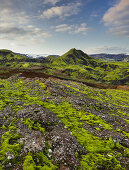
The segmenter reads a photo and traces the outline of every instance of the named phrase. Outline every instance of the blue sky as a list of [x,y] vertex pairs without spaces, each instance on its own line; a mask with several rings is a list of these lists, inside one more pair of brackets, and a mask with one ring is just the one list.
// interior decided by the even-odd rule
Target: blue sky
[[72,48],[80,49],[89,54],[98,53],[124,53],[129,54],[129,0],[63,0],[0,0],[0,48],[13,50],[14,52],[38,54],[58,54],[60,55]]

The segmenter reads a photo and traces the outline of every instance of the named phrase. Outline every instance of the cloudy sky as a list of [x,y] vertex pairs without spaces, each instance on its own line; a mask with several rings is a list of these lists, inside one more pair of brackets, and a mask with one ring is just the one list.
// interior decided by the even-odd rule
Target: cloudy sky
[[129,0],[0,0],[0,49],[9,49],[14,51],[14,52],[38,54],[58,54],[60,55],[72,48],[80,49],[84,51],[89,54],[94,53],[124,53],[129,54]]

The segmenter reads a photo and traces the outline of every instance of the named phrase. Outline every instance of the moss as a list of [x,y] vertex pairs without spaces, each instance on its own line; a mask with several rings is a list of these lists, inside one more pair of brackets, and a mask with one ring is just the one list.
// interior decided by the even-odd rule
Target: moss
[[[20,143],[17,143],[17,140],[22,136],[20,135],[15,132],[11,130],[10,130],[6,132],[2,135],[2,137],[0,149],[0,162],[2,166],[6,165],[7,166],[10,161],[13,163],[18,164],[19,160],[20,162],[19,154],[23,145],[22,143],[18,144]],[[11,159],[8,159],[8,153],[13,155]]]
[[36,166],[34,161],[31,155],[27,155],[25,158],[25,160],[23,164],[23,170],[35,170],[35,166]]
[[84,113],[86,114],[79,115],[81,120],[87,123],[87,124],[96,125],[100,125],[105,129],[111,130],[113,127],[112,125],[108,124],[104,121],[103,122],[103,118],[102,120],[99,116],[97,116],[91,113]]
[[101,129],[100,128],[96,128],[96,130],[101,131]]
[[[114,142],[110,137],[108,140],[104,140],[101,138],[95,136],[84,129],[84,123],[80,122],[80,118],[82,117],[84,112],[80,112],[75,110],[69,103],[65,102],[64,103],[56,105],[53,103],[44,103],[44,106],[52,111],[58,116],[68,129],[69,130],[71,131],[73,136],[75,136],[81,145],[84,146],[88,153],[92,155],[93,156],[89,158],[89,162],[85,161],[88,159],[83,160],[82,163],[83,161],[82,165],[83,169],[88,169],[88,170],[94,168],[92,169],[97,169],[98,161],[100,162],[99,164],[103,165],[104,163],[105,162],[106,162],[104,166],[105,167],[107,166],[109,170],[111,166],[112,167],[115,169],[120,170],[118,169],[123,169],[121,166],[119,161],[117,161],[116,156],[113,155],[112,152],[115,151],[115,146]],[[101,154],[103,153],[107,154],[108,153],[112,155],[112,158],[110,159],[105,155]],[[99,159],[95,158],[93,155],[99,154],[100,152]],[[128,155],[128,151],[126,147],[126,156]],[[111,129],[110,125],[109,128],[110,129]],[[89,169],[88,168],[86,167],[89,167]]]
[[2,128],[3,130],[7,130],[7,128],[3,123]]
[[30,129],[38,130],[43,133],[45,132],[45,130],[42,126],[41,128],[41,124],[38,122],[32,121],[31,118],[27,118],[29,119],[21,120],[22,124],[23,122],[26,126],[27,124]]
[[44,170],[46,168],[47,170],[47,168],[51,170],[56,170],[57,168],[57,166],[53,165],[51,160],[50,160],[41,152],[39,153],[38,153],[33,157],[37,157],[35,158],[36,160],[36,164],[37,162],[40,166],[44,166]]
[[110,137],[109,140],[103,140],[100,138],[93,135],[86,130],[82,128],[81,130],[80,130],[76,128],[76,130],[71,132],[73,133],[73,134],[81,144],[82,145],[84,146],[87,151],[95,153],[98,152],[108,152],[112,150],[115,146],[113,141]]
[[[26,83],[20,80],[17,80],[13,82],[5,80],[0,80],[0,84],[4,84],[5,88],[1,89],[0,98],[0,109],[4,109],[8,105],[13,108],[16,112],[25,105],[19,106],[15,105],[19,100],[27,105],[32,104],[37,104],[47,108],[57,115],[57,116],[72,133],[71,134],[76,137],[79,143],[87,150],[88,154],[83,156],[81,162],[83,169],[92,167],[94,169],[100,166],[109,169],[113,167],[115,169],[122,169],[119,162],[115,159],[118,157],[129,157],[129,149],[119,144],[115,144],[111,138],[104,140],[101,138],[95,136],[87,130],[85,128],[85,124],[89,124],[92,128],[96,128],[96,130],[100,131],[99,125],[101,124],[102,128],[112,130],[116,128],[109,124],[98,116],[94,115],[93,113],[87,112],[83,110],[77,110],[73,108],[71,104],[65,101],[59,104],[56,104],[50,100],[48,96],[47,102],[42,101],[42,92],[47,95],[44,97],[51,95],[45,92],[45,87],[43,83],[41,86],[39,81],[35,82]],[[109,114],[113,114],[123,118],[126,124],[129,121],[125,118],[129,115],[122,110],[123,107],[129,107],[129,93],[121,91],[115,90],[100,90],[91,88],[84,85],[83,86],[79,83],[75,83],[68,85],[63,84],[59,82],[57,89],[59,85],[66,86],[69,90],[72,89],[72,92],[76,92],[74,94],[79,96],[81,92],[86,98],[90,99],[94,99],[95,105],[83,106],[84,107],[90,107],[99,111],[103,111],[101,107],[101,103],[105,102],[109,108],[113,107],[116,109],[108,111],[112,113],[106,113]],[[17,142],[20,137],[16,132],[17,128],[16,127],[17,120],[14,119],[7,128],[3,125],[3,130],[9,130],[2,138],[1,148],[0,155],[0,159],[3,164],[7,164],[8,162],[6,154],[8,151],[13,154],[15,158],[11,160],[14,163],[18,163],[17,158],[21,161],[21,158],[18,157],[23,144],[18,144]],[[42,169],[52,168],[51,162],[46,156],[40,155],[35,155],[31,154],[26,157],[24,163],[24,168],[27,163],[29,168],[32,164],[32,168]],[[34,121],[30,119],[23,120],[23,123],[27,125],[30,129],[39,130],[44,134],[45,130],[39,122]],[[114,132],[122,132],[128,138],[128,133],[118,129]],[[43,153],[47,156],[47,151]],[[6,120],[9,117],[5,117]],[[50,163],[44,163],[48,161]],[[30,88],[34,86],[35,84],[34,88]]]
[[[79,128],[83,126],[83,123],[79,122],[78,115],[78,114],[75,109],[71,107],[72,106],[67,103],[62,103],[62,104],[57,106],[53,104],[45,104],[47,108],[48,108],[53,111],[53,112],[57,114],[57,115],[62,121],[69,130],[72,131],[73,135],[76,136],[77,140],[84,146],[85,146],[87,150],[91,152],[100,152],[98,151],[102,152],[110,150],[114,147],[112,140],[106,141],[101,140],[101,139],[94,136],[87,131],[83,128]],[[67,108],[66,106],[67,104]]]
[[82,87],[78,88],[73,87],[73,85],[71,85],[61,84],[63,85],[69,88],[70,88],[75,91],[80,92],[88,96],[91,96],[89,97],[97,100],[100,101],[104,102],[103,101],[108,103],[109,104],[113,105],[114,104],[118,106],[127,107],[129,107],[129,93],[128,91],[107,89],[106,90],[104,89],[99,90],[91,88],[87,86]]
[[127,148],[123,146],[118,142],[117,144],[116,142],[116,148],[121,151],[123,157],[128,157],[129,159],[129,148]]
[[46,87],[46,85],[42,82],[41,82],[38,80],[37,80],[34,82],[39,84],[41,88],[45,89]]
[[23,164],[23,170],[28,170],[32,169],[30,170],[36,170],[34,169],[39,170],[55,170],[58,168],[54,165],[53,165],[51,161],[41,152],[39,153],[38,153],[34,155],[33,156],[30,152],[25,158],[25,160]]
[[100,169],[113,170],[125,170],[123,169],[125,168],[121,167],[120,162],[116,159],[112,153],[106,155],[96,154],[89,153],[89,154],[82,156],[81,165],[83,168],[83,170],[96,170]]

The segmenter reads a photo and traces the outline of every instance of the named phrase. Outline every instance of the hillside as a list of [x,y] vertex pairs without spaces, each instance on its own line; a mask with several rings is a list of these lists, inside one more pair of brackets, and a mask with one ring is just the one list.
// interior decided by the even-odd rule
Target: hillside
[[97,82],[115,84],[127,84],[128,86],[129,80],[129,75],[128,73],[129,63],[125,62],[110,62],[97,59],[95,59],[89,56],[82,51],[80,50],[72,49],[60,57],[54,58],[56,57],[51,57],[46,65],[52,69],[49,69],[45,72],[47,73],[58,76],[64,78],[84,81]]
[[128,55],[125,59],[124,57],[124,61],[126,62],[129,62],[129,57]]
[[5,62],[10,61],[8,62],[17,61],[25,61],[29,58],[25,56],[20,54],[17,54],[9,50],[3,49],[4,50],[0,50],[0,62]]
[[80,83],[71,81],[61,80],[53,78],[25,78],[20,75],[16,75],[7,79],[0,80],[0,138],[1,142],[0,149],[0,167],[3,169],[24,169],[22,170],[31,169],[62,170],[66,169],[71,170],[80,170],[99,169],[112,170],[116,169],[127,170],[129,167],[129,114],[128,116],[129,108],[129,92],[118,90],[105,89],[105,90],[92,88]]
[[52,61],[54,66],[54,64],[59,65],[88,65],[94,61],[95,61],[94,59],[86,54],[82,51],[81,50],[77,50],[74,48],[70,50],[63,55],[55,58],[56,57],[52,57],[50,61],[51,61],[52,64]]
[[15,53],[9,50],[3,49],[4,50],[0,50],[0,65],[3,66],[12,68],[16,67],[14,68],[20,68],[20,67],[24,68],[25,67],[29,67],[29,66],[31,67],[36,64],[33,63],[37,63],[36,66],[38,63],[42,63],[47,62],[45,57],[37,58],[28,57],[28,56],[23,54],[17,53]]
[[6,77],[10,71],[12,73],[14,72],[15,74],[15,71],[11,71],[13,69],[17,69],[16,73],[22,72],[26,70],[30,72],[32,71],[40,74],[41,73],[50,74],[48,75],[54,76],[59,78],[68,79],[85,82],[96,83],[102,83],[118,85],[129,85],[129,63],[127,62],[110,62],[92,58],[80,50],[76,50],[75,48],[68,51],[68,52],[61,56],[52,56],[37,58],[30,58],[26,56],[20,55],[16,55],[12,52],[9,51],[9,54],[5,55],[5,57],[2,53],[2,57],[6,58],[1,60],[1,66],[0,77]]
[[90,60],[93,59],[82,51],[81,50],[77,50],[74,48],[68,51],[68,52],[63,55],[57,58],[62,60],[67,64],[77,64],[75,65],[80,64],[86,65],[88,63],[86,62]]

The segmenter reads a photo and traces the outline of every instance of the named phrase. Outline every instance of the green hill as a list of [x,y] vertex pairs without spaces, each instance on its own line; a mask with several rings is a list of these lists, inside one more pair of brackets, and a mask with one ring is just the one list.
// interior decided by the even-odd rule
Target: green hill
[[49,56],[49,61],[51,61],[51,63],[58,65],[88,65],[92,63],[93,65],[94,63],[96,60],[95,60],[91,57],[86,54],[82,51],[81,50],[77,50],[74,48],[70,50],[63,55],[55,58],[56,57]]
[[68,52],[63,55],[59,57],[58,58],[58,59],[62,59],[66,64],[77,64],[75,65],[80,64],[87,65],[89,60],[93,59],[82,51],[81,50],[77,50],[74,48],[70,50]]
[[24,61],[28,59],[29,58],[25,56],[20,54],[17,54],[9,50],[3,49],[1,50],[0,51],[0,62],[4,61],[2,62],[16,61]]
[[1,50],[0,51],[0,66],[6,68],[4,67],[9,68],[18,68],[16,69],[23,68],[30,68],[34,66],[38,66],[42,64],[39,63],[43,63],[47,61],[46,60],[45,58],[40,58],[34,59],[36,58],[31,58],[23,54],[17,53],[15,53],[9,50],[3,49]]
[[124,59],[125,62],[129,62],[129,55],[125,58]]
[[55,58],[53,57],[49,58],[49,63],[48,61],[47,66],[51,67],[51,69],[47,70],[47,73],[53,74],[57,76],[60,76],[66,78],[70,78],[75,80],[79,80],[86,81],[84,80],[98,82],[102,82],[114,84],[128,84],[129,76],[128,71],[129,67],[129,63],[123,62],[112,62],[104,61],[99,59],[95,59],[89,56],[82,51],[80,50],[76,50],[75,48],[73,49],[72,49],[63,55],[59,57]]
[[[82,51],[81,50],[77,50],[73,48],[61,56],[49,56],[45,58],[29,58],[29,57],[14,53],[12,51],[6,50],[1,50],[0,53],[0,62],[1,66],[8,68],[8,72],[10,68],[25,69],[30,69],[37,72],[44,73],[61,78],[75,80],[86,82],[91,82],[95,83],[95,82],[112,84],[119,85],[117,84],[125,85],[129,85],[129,63],[127,62],[112,62],[104,61],[99,59],[95,59],[89,56]],[[3,71],[0,72],[5,72],[4,68]]]

